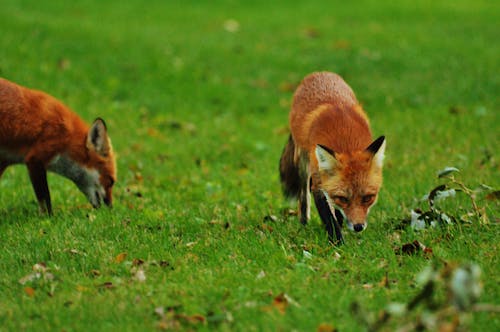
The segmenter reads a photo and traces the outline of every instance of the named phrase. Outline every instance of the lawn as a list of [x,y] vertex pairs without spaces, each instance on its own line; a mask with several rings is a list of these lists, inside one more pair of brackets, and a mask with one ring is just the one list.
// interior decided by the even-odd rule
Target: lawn
[[[391,302],[408,303],[423,291],[420,272],[431,266],[442,273],[431,296],[441,306],[434,307],[438,326],[459,317],[463,330],[489,331],[500,330],[499,201],[491,192],[499,188],[499,57],[498,28],[500,5],[492,1],[313,1],[182,1],[25,1],[3,0],[0,13],[0,76],[58,97],[89,122],[99,116],[105,119],[117,154],[118,181],[114,190],[114,208],[94,210],[72,183],[54,174],[49,175],[54,217],[40,215],[25,166],[9,167],[0,182],[0,330],[97,331],[187,330],[288,331],[359,331],[373,325]],[[288,114],[294,89],[306,74],[320,70],[338,72],[351,86],[370,117],[374,136],[386,135],[387,143],[384,185],[377,204],[371,210],[368,229],[360,235],[344,231],[345,246],[331,246],[315,210],[307,227],[300,224],[281,195],[277,164],[288,135]],[[474,197],[487,221],[471,217],[466,221],[418,231],[400,224],[414,208],[429,208],[420,198],[447,179],[437,179],[436,172],[450,165],[461,170],[453,175],[469,188],[490,187]],[[459,315],[447,303],[446,272],[469,262],[481,268],[482,307],[472,307]],[[426,303],[421,303],[404,317],[391,316],[380,328],[389,331],[426,320]],[[439,207],[458,218],[474,211],[468,196],[458,192],[457,197]],[[417,240],[429,250],[405,253],[394,249]]]

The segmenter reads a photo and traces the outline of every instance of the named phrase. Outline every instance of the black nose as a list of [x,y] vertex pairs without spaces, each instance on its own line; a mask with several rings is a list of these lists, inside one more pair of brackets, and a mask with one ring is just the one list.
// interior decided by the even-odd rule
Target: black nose
[[354,225],[354,229],[357,233],[358,232],[362,231],[364,227],[363,226],[362,224],[356,224]]

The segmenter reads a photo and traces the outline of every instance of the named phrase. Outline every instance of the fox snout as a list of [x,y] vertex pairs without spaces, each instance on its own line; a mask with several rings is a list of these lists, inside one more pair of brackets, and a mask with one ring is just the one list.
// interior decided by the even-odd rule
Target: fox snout
[[99,190],[99,187],[97,190],[91,191],[87,194],[87,197],[93,208],[100,208],[102,204],[101,205],[102,201],[106,206],[111,207],[112,207],[112,197],[110,192],[105,193],[103,189]]
[[350,221],[347,221],[347,225],[350,230],[353,231],[357,232],[361,232],[366,229],[367,225],[367,223],[365,222],[356,222],[354,223]]
[[353,227],[355,232],[360,232],[364,230],[366,224],[354,224]]

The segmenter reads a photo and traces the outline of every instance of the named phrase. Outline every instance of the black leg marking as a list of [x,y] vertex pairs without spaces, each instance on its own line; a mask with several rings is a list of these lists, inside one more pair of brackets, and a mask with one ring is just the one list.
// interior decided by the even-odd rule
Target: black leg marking
[[3,173],[8,166],[8,164],[4,162],[0,162],[0,177],[1,177]]
[[[344,241],[341,232],[340,226],[337,220],[331,211],[325,196],[321,191],[314,191],[313,195],[314,195],[315,204],[319,214],[324,224],[328,234],[329,241],[335,244],[342,244]],[[334,230],[336,239],[334,242]]]
[[343,223],[344,216],[343,215],[341,211],[337,209],[335,209],[335,216],[340,227],[342,227]]
[[47,175],[46,170],[42,162],[38,161],[28,161],[27,164],[28,169],[32,185],[34,189],[39,205],[42,210],[46,210],[49,215],[52,215],[52,211],[50,195],[47,182]]

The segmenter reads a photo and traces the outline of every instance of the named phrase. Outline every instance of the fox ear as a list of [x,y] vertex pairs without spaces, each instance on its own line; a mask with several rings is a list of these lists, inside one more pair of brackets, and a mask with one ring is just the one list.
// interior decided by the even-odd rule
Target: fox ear
[[316,145],[315,153],[318,163],[319,172],[320,171],[328,171],[332,170],[335,166],[337,162],[334,151],[322,145],[318,144],[319,145]]
[[378,138],[372,143],[367,147],[366,151],[367,151],[373,154],[373,159],[378,167],[382,167],[385,154],[385,147],[386,145],[385,136],[381,136]]
[[87,135],[87,140],[86,145],[89,150],[92,150],[102,156],[108,156],[110,149],[110,144],[109,139],[107,134],[107,130],[105,122],[101,118],[97,118],[91,126]]

